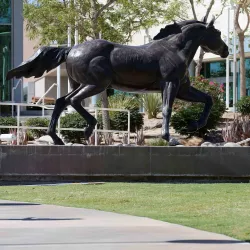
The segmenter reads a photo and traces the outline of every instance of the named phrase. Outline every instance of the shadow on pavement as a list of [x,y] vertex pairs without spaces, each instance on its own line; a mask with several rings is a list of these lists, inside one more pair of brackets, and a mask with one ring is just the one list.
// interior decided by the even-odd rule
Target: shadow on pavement
[[192,244],[240,244],[245,243],[245,242],[234,240],[206,240],[208,239],[202,240],[203,239],[199,240],[195,240],[196,239],[192,240],[178,240],[168,241],[168,243],[175,243]]
[[39,205],[41,204],[29,203],[0,203],[0,206],[34,206]]
[[4,219],[0,219],[0,221],[63,221],[78,220],[83,220],[80,218],[38,218],[32,217],[28,217],[26,218],[14,218]]

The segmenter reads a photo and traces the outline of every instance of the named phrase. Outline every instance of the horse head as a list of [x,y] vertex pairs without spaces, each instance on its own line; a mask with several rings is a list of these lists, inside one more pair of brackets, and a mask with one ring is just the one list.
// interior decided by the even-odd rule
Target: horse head
[[208,52],[216,54],[223,58],[226,58],[229,54],[228,46],[225,43],[221,38],[221,32],[214,27],[215,17],[213,17],[211,21],[206,25],[206,31],[203,36],[201,42],[201,48],[206,52]]

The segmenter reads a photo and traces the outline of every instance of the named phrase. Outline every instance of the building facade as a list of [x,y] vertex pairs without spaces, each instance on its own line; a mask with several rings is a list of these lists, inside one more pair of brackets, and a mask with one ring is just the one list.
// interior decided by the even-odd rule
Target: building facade
[[8,102],[13,101],[18,102],[22,102],[22,82],[15,79],[8,81],[5,80],[7,72],[12,68],[18,66],[22,62],[23,58],[23,28],[22,30],[23,23],[23,19],[22,15],[23,9],[23,0],[1,0],[0,3],[0,102]]
[[[224,89],[226,89],[226,61],[227,60],[216,57],[212,58],[207,59],[205,58],[202,65],[202,69],[201,74],[212,81],[214,81],[224,85]],[[250,97],[250,37],[246,35],[245,39],[245,43],[244,47],[245,53],[245,62],[246,72],[245,76],[246,80],[246,95]],[[227,108],[233,108],[233,61],[232,48],[230,48],[231,54],[229,57],[230,58],[229,69],[229,107]],[[237,42],[236,51],[237,64],[236,71],[236,103],[240,98],[240,60],[239,55],[238,44]]]

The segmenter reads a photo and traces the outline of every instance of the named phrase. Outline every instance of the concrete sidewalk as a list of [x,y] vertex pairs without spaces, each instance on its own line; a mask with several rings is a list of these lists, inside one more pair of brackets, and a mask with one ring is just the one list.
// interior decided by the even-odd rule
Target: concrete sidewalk
[[250,244],[240,242],[234,239],[221,235],[202,231],[186,227],[145,218],[118,214],[93,210],[44,205],[29,203],[4,201],[0,201],[0,250],[15,250],[19,249],[36,250],[76,250],[80,249],[103,250],[159,250],[163,249],[174,250],[187,250],[191,249],[198,250],[250,250]]

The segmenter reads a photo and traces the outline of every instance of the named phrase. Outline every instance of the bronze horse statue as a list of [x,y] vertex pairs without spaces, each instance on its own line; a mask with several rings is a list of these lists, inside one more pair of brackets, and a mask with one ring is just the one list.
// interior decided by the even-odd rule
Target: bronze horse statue
[[56,135],[56,125],[61,114],[66,107],[70,105],[86,120],[88,125],[84,131],[84,138],[88,141],[98,121],[82,107],[81,102],[85,99],[103,92],[106,88],[111,88],[122,91],[135,93],[146,92],[161,92],[163,104],[162,113],[163,115],[162,138],[169,141],[170,137],[169,132],[169,124],[172,112],[172,108],[175,98],[191,102],[200,102],[205,104],[204,109],[198,121],[194,121],[190,123],[187,129],[190,131],[194,131],[206,125],[213,103],[212,99],[209,95],[198,90],[191,86],[188,72],[188,68],[199,46],[201,46],[205,52],[210,52],[225,58],[229,55],[228,47],[221,38],[221,32],[214,27],[215,17],[210,22],[191,20],[167,25],[152,41],[147,44],[139,46],[133,46],[123,45],[100,39],[85,42],[70,48],[58,48],[45,46],[40,48],[28,61],[24,62],[19,66],[9,71],[7,75],[7,79],[24,77],[28,78],[32,76],[39,77],[64,62],[66,62],[67,71],[72,91],[66,95],[57,99],[48,130],[47,132],[53,140],[55,145],[64,145],[63,141]]

